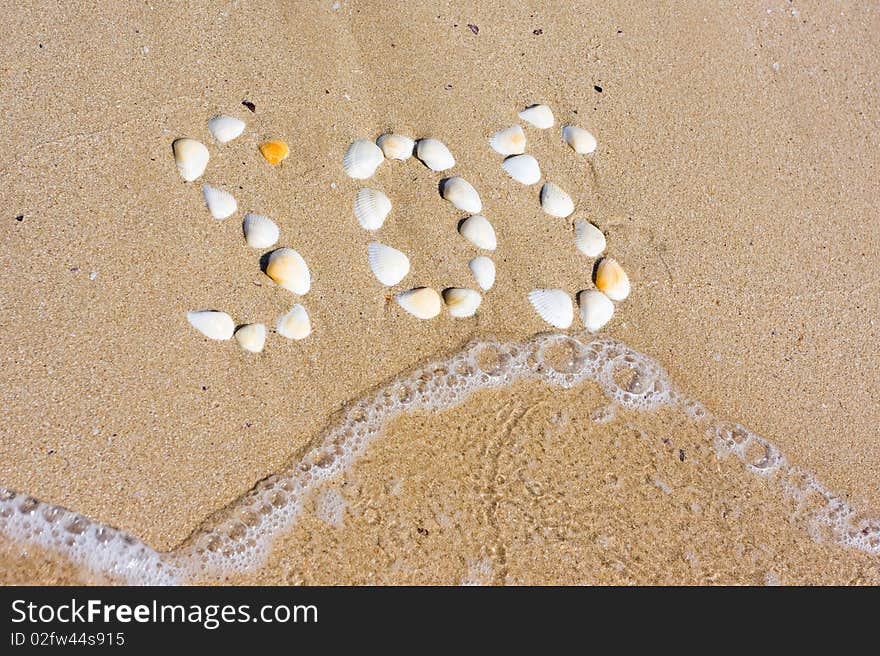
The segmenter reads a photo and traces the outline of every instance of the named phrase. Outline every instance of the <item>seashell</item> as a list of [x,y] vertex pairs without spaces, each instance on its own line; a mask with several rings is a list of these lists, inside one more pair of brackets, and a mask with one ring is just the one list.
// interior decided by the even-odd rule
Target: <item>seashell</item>
[[289,154],[289,147],[284,141],[278,140],[271,140],[262,143],[259,147],[260,152],[269,164],[276,165],[287,158]]
[[426,287],[419,287],[397,294],[396,299],[399,305],[405,310],[417,318],[426,320],[436,317],[440,312],[442,308],[442,304],[440,296],[434,289]]
[[604,258],[599,262],[595,272],[595,281],[596,287],[614,301],[622,301],[627,298],[631,290],[631,285],[628,276],[619,263],[615,260],[611,258]]
[[221,143],[226,143],[240,136],[246,127],[244,122],[236,118],[224,115],[218,115],[208,121],[208,128],[214,138]]
[[449,310],[450,315],[454,317],[463,318],[470,317],[474,315],[482,300],[480,293],[472,289],[464,288],[448,288],[443,291],[443,298]]
[[269,257],[266,268],[266,274],[282,287],[299,295],[305,295],[310,290],[311,278],[307,264],[300,254],[289,248],[281,248],[272,252]]
[[592,333],[596,332],[606,325],[610,320],[614,312],[614,305],[610,299],[602,292],[597,290],[581,291],[578,295],[578,302],[580,315],[583,323],[587,330]]
[[240,327],[236,330],[234,336],[241,348],[249,352],[258,353],[262,351],[265,344],[267,332],[265,325],[261,323],[247,324]]
[[404,161],[408,159],[412,156],[415,146],[415,140],[406,136],[395,134],[384,134],[377,139],[376,144],[382,151],[386,159]]
[[208,338],[216,340],[226,340],[232,338],[235,327],[234,322],[230,315],[224,312],[209,310],[202,310],[198,311],[192,311],[187,313],[187,319],[191,325]]
[[279,238],[280,232],[278,227],[272,220],[265,216],[253,213],[247,213],[244,217],[242,224],[243,233],[247,243],[250,247],[260,249],[269,248],[275,245]]
[[393,286],[399,283],[408,273],[410,269],[410,263],[408,257],[403,252],[378,242],[371,242],[368,246],[368,259],[373,273],[380,283],[387,286]]
[[392,207],[390,199],[381,191],[367,188],[361,188],[356,194],[354,204],[354,213],[361,226],[368,230],[377,230],[381,228]]
[[498,153],[505,156],[525,153],[526,137],[524,132],[520,125],[515,125],[499,131],[492,135],[489,140],[490,146]]
[[198,141],[188,138],[179,138],[174,141],[172,145],[173,152],[176,163],[181,176],[188,182],[193,181],[200,177],[204,172],[210,157],[208,150],[205,145]]
[[226,219],[237,211],[237,203],[232,194],[226,191],[204,183],[202,188],[203,196],[206,204],[211,214],[214,218],[219,220]]
[[494,263],[489,257],[483,256],[478,256],[469,261],[469,267],[479,287],[485,291],[491,289],[494,284],[496,275],[496,271]]
[[595,151],[597,144],[595,137],[588,130],[574,126],[565,126],[562,130],[563,139],[579,154],[589,154]]
[[547,182],[542,187],[540,194],[540,200],[543,210],[549,215],[560,218],[565,218],[574,212],[574,204],[570,196],[558,186],[553,183]]
[[309,316],[305,308],[301,304],[297,304],[286,314],[279,317],[276,326],[277,332],[284,337],[295,340],[300,340],[305,338],[311,333],[312,329]]
[[552,111],[547,105],[537,104],[529,107],[518,113],[519,118],[525,121],[535,127],[542,129],[546,129],[552,127],[555,121]]
[[578,249],[585,255],[592,258],[598,256],[605,250],[606,244],[606,239],[602,231],[592,224],[586,221],[579,220],[575,224],[575,242]]
[[536,159],[530,155],[518,155],[506,158],[501,165],[507,173],[515,180],[525,185],[529,185],[537,183],[541,177],[541,173],[539,165]]
[[543,320],[557,328],[562,329],[568,328],[573,320],[573,306],[571,300],[566,292],[560,289],[537,289],[529,293],[528,298],[534,309]]
[[491,224],[486,218],[481,215],[474,215],[463,220],[459,225],[459,231],[462,236],[478,248],[494,251],[497,245],[496,235]]
[[435,139],[430,138],[418,140],[416,147],[416,156],[420,160],[433,171],[443,171],[454,167],[456,162],[453,156],[449,150],[443,143]]
[[460,177],[453,177],[442,182],[442,194],[443,198],[451,202],[456,208],[469,213],[479,213],[482,209],[482,202],[475,188],[468,182]]
[[383,152],[376,144],[369,140],[361,138],[356,140],[349,145],[343,157],[343,168],[348,176],[355,179],[368,179],[373,175],[378,167],[384,160]]

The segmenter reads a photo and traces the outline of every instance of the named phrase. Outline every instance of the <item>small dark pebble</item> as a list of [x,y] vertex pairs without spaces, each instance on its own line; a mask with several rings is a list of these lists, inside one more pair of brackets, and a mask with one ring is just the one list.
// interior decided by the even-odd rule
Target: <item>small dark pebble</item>
[[668,438],[663,438],[662,442],[663,442],[664,445],[669,445],[671,444],[671,440]]
[[602,87],[597,85],[594,85],[594,89],[599,93],[602,93],[603,91]]
[[256,112],[256,107],[254,103],[250,101],[246,100],[242,100],[242,105],[244,106],[252,112]]
[[681,449],[679,449],[679,460],[682,462],[686,461],[685,460],[685,452]]
[[74,266],[70,268],[70,272],[71,272],[75,273],[79,271],[79,267],[78,266]]
[[479,32],[479,28],[477,25],[473,24],[468,24],[467,27],[471,30],[473,34],[477,35]]
[[451,84],[446,84],[444,87],[445,90],[451,90],[453,87],[453,85]]
[[21,222],[24,220],[24,215],[22,214],[18,215],[15,218],[16,221]]
[[202,386],[202,391],[207,391],[207,386]]
[[617,32],[617,34],[622,34],[623,32],[623,30],[618,29]]
[[533,30],[533,34],[537,36],[539,36],[543,34],[543,29],[539,29],[541,28]]
[[423,528],[421,527],[417,527],[417,532],[423,535],[427,536],[429,533],[428,529]]

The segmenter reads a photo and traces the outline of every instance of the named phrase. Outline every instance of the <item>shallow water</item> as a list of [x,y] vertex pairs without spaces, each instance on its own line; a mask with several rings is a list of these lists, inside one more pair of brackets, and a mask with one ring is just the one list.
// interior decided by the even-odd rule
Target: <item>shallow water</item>
[[5,489],[0,504],[0,529],[10,541],[60,555],[91,581],[108,579],[133,584],[171,584],[185,582],[336,583],[422,583],[869,582],[880,582],[880,520],[851,508],[808,473],[792,466],[774,445],[738,424],[713,417],[703,405],[682,395],[657,362],[612,339],[545,333],[525,342],[473,341],[456,354],[399,377],[353,403],[308,451],[221,511],[173,552],[158,553],[137,539],[69,511]]

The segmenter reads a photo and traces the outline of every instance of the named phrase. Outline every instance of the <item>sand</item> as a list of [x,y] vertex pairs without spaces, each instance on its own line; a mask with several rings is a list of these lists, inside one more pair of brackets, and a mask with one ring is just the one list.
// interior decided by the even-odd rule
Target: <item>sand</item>
[[[0,483],[140,537],[162,552],[181,544],[208,517],[303,453],[349,399],[476,336],[521,338],[546,329],[524,299],[532,287],[558,286],[572,291],[589,287],[589,265],[571,246],[571,220],[589,217],[607,232],[610,252],[630,271],[635,290],[605,332],[660,361],[686,393],[714,412],[755,429],[855,508],[876,513],[880,508],[877,252],[880,226],[875,219],[879,65],[877,8],[796,3],[534,4],[495,8],[486,3],[21,4],[10,10],[1,30],[0,101],[9,126],[1,135],[0,195],[7,227],[0,234],[2,440],[0,440]],[[443,494],[464,496],[449,533],[470,540],[422,536],[412,513],[423,512],[434,494],[426,483],[404,486],[404,497],[381,497],[374,524],[347,510],[341,526],[306,519],[273,556],[279,565],[258,575],[276,582],[857,582],[877,577],[863,556],[782,527],[789,510],[769,492],[756,491],[749,510],[763,519],[737,520],[735,529],[764,554],[787,554],[783,569],[736,551],[741,542],[711,540],[730,530],[712,518],[694,518],[686,506],[716,489],[683,473],[676,486],[688,490],[673,511],[641,489],[603,496],[602,514],[585,489],[600,489],[584,443],[596,428],[578,422],[542,446],[543,424],[537,418],[522,429],[552,455],[540,470],[557,503],[533,501],[517,514],[504,504],[491,525],[471,485],[483,466],[480,441],[497,433],[497,407],[542,408],[564,402],[556,393],[534,389],[486,392],[429,426],[403,418],[356,469],[364,485],[428,475],[425,455],[430,430],[458,437],[438,450],[430,468],[447,471]],[[439,138],[458,156],[456,171],[476,185],[499,237],[498,280],[475,318],[418,322],[388,300],[366,265],[367,242],[350,211],[354,191],[361,186],[341,172],[341,154],[352,139],[391,130]],[[236,220],[214,221],[204,209],[197,184],[185,184],[175,172],[170,142],[179,135],[205,140],[213,156],[204,181],[228,186],[243,209],[267,213],[280,223],[283,242],[305,255],[313,273],[313,289],[305,299],[316,333],[298,344],[271,334],[266,351],[257,357],[242,353],[233,343],[208,343],[186,324],[185,312],[205,306],[228,310],[238,320],[271,323],[297,300],[263,277]],[[396,207],[380,239],[408,252],[413,285],[472,285],[466,264],[476,251],[454,233],[459,216],[435,191],[439,177],[416,162],[382,166],[370,184],[387,191]],[[487,135],[514,122],[516,111],[533,102],[548,102],[561,122],[591,128],[600,140],[588,165],[565,148],[556,131],[528,130],[529,150],[579,206],[570,220],[551,219],[539,211],[536,189],[511,182],[486,144]],[[637,449],[632,432],[619,422],[603,425],[592,452],[609,459],[609,444],[623,449],[615,476],[634,477],[633,472],[663,470],[668,464],[650,449]],[[220,111],[248,123],[244,136],[224,147],[211,142],[205,121]],[[642,548],[619,551],[620,537],[602,524],[660,527],[671,518],[692,530],[637,533]],[[256,147],[265,138],[285,138],[294,153],[280,168],[262,162]],[[638,418],[678,440],[698,440],[667,417]],[[360,563],[352,555],[369,543],[397,544],[384,559]],[[62,573],[26,555],[32,582],[65,580]],[[722,471],[713,479],[727,493],[757,484]],[[415,554],[395,569],[408,545],[443,555],[429,567]],[[8,580],[21,580],[21,549],[3,560]],[[514,505],[525,492],[497,486],[498,499]],[[414,520],[402,528],[380,518],[400,515]],[[515,468],[515,454],[503,449],[504,466]],[[705,566],[680,563],[689,551]]]

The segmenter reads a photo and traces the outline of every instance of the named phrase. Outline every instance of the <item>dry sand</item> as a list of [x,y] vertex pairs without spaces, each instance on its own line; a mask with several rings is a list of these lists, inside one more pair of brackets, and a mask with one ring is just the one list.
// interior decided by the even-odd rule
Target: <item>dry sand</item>
[[[0,100],[8,128],[1,133],[0,192],[5,213],[0,268],[2,425],[0,483],[135,534],[158,550],[172,549],[209,516],[301,452],[346,401],[436,353],[449,352],[474,335],[524,337],[545,328],[524,299],[533,287],[558,286],[574,291],[589,286],[589,264],[571,247],[570,220],[549,219],[536,204],[537,190],[509,181],[484,139],[531,102],[548,102],[560,123],[575,122],[596,132],[600,146],[588,167],[560,142],[557,131],[528,130],[529,145],[548,177],[574,193],[579,212],[607,231],[610,252],[630,270],[635,289],[606,332],[661,361],[681,388],[716,413],[756,429],[858,510],[880,509],[878,297],[878,95],[880,12],[871,5],[773,2],[712,6],[699,2],[657,5],[529,3],[517,5],[341,2],[193,4],[15,5],[0,28]],[[459,582],[471,567],[491,582],[674,581],[876,581],[876,567],[862,555],[815,543],[784,525],[783,502],[758,489],[748,507],[759,519],[737,519],[735,530],[767,558],[793,550],[779,570],[740,552],[716,520],[691,517],[684,507],[720,487],[723,495],[754,486],[729,471],[696,483],[679,467],[675,484],[688,491],[672,510],[635,486],[597,499],[580,496],[604,479],[587,457],[619,444],[615,476],[634,482],[640,472],[673,467],[650,449],[639,449],[626,423],[569,425],[543,446],[541,412],[524,429],[529,447],[554,453],[539,472],[555,503],[516,504],[523,490],[498,486],[503,511],[489,526],[468,481],[482,472],[481,441],[497,434],[495,415],[503,407],[563,411],[558,394],[527,389],[482,394],[430,427],[402,418],[353,474],[366,485],[427,475],[428,431],[457,436],[430,464],[450,477],[442,495],[464,495],[451,534],[474,536],[463,543],[381,520],[367,528],[354,510],[337,529],[305,526],[292,534],[268,580]],[[498,281],[474,319],[418,322],[387,301],[366,265],[367,235],[350,214],[356,184],[341,172],[341,154],[350,140],[391,130],[443,139],[459,159],[455,171],[475,184],[499,236]],[[204,180],[231,188],[243,210],[261,211],[279,220],[283,240],[307,258],[315,281],[305,301],[317,330],[298,344],[273,334],[261,356],[247,356],[232,343],[208,343],[186,324],[185,311],[209,306],[269,324],[296,301],[268,283],[240,236],[239,219],[217,222],[205,212],[197,184],[184,184],[175,170],[169,144],[179,135],[203,139],[213,154]],[[435,193],[439,175],[414,162],[383,166],[369,184],[386,190],[396,205],[380,239],[409,253],[414,269],[407,282],[437,286],[472,284],[465,264],[475,251],[453,231],[459,215]],[[351,555],[376,539],[442,553],[458,569],[420,568],[420,552],[394,570],[392,556],[362,565]],[[403,497],[382,497],[378,517],[422,517],[434,492],[427,484],[412,484]],[[59,581],[67,575],[12,545],[5,580]],[[211,142],[204,123],[217,112],[233,113],[249,123],[243,137],[223,147]],[[624,553],[609,527],[664,526],[669,519],[689,530],[631,533],[645,551]],[[275,170],[262,161],[255,146],[267,136],[286,139],[295,154]],[[649,436],[668,429],[677,441],[697,439],[667,417],[640,417]],[[504,466],[516,470],[516,452],[503,452]],[[705,565],[681,564],[690,551]]]

